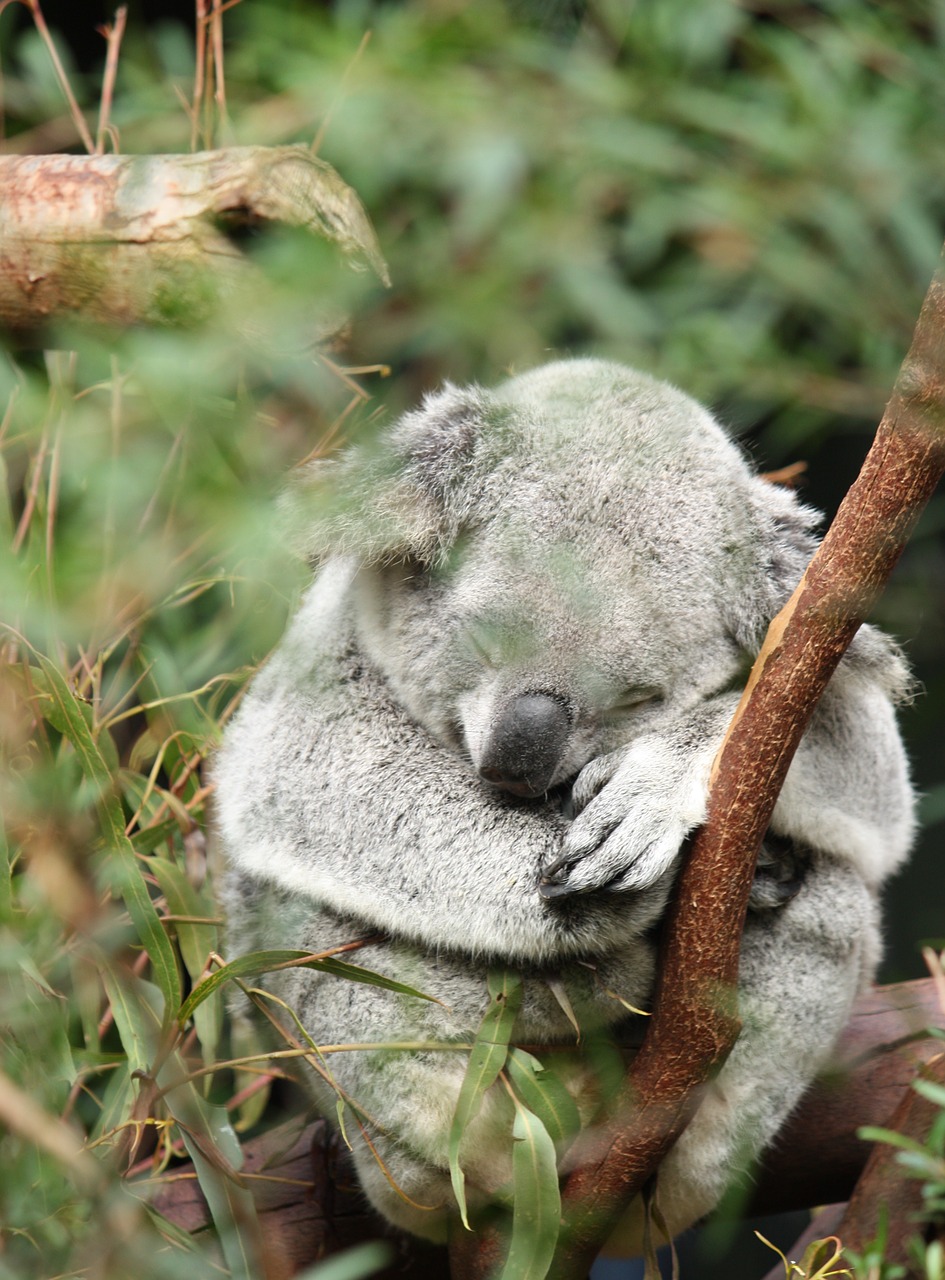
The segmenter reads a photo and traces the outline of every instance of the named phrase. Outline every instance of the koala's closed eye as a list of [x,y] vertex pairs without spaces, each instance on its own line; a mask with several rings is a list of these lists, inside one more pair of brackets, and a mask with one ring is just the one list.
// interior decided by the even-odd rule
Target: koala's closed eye
[[660,687],[648,685],[630,685],[622,690],[614,699],[606,709],[605,714],[609,717],[618,718],[635,710],[645,704],[661,701],[664,695]]
[[529,623],[521,618],[492,616],[488,618],[478,618],[467,624],[464,634],[464,640],[471,653],[489,669],[510,668],[521,664],[538,651],[540,643]]

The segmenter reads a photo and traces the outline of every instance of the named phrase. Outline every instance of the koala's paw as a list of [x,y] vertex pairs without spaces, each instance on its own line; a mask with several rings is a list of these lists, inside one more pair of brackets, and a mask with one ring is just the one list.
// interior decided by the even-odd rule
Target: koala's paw
[[586,765],[576,779],[572,794],[572,809],[577,812],[557,855],[541,868],[540,891],[546,899],[603,889],[629,892],[647,889],[671,869],[687,836],[704,818],[706,784],[701,769],[661,740],[648,736]]
[[759,852],[756,870],[749,898],[749,909],[755,913],[768,912],[781,908],[794,899],[801,890],[810,861],[810,851],[789,837],[776,834],[769,829]]

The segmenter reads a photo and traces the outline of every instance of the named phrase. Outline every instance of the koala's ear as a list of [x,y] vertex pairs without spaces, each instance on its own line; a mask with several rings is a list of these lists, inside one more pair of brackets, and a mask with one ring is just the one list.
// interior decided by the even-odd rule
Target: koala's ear
[[[738,642],[752,655],[757,654],[771,620],[791,596],[820,542],[813,531],[822,519],[819,512],[800,503],[792,490],[755,476],[753,480],[753,503],[763,531],[763,554],[760,590],[743,592],[733,630]],[[843,668],[852,674],[860,673],[881,687],[894,702],[906,701],[914,691],[914,683],[901,649],[891,637],[865,623],[859,629],[843,659]]]
[[293,547],[314,563],[334,554],[354,554],[367,564],[391,563],[410,558],[432,563],[450,548],[468,513],[467,483],[482,424],[488,411],[485,394],[476,387],[459,389],[447,384],[370,443],[350,446],[337,457],[313,462],[303,468],[280,502],[282,519]]
[[771,620],[789,598],[817,547],[818,541],[813,531],[821,520],[820,513],[800,503],[791,490],[756,476],[750,480],[749,498],[752,519],[759,536],[760,547],[747,575],[750,580],[737,583],[731,594],[731,629],[738,644],[752,655],[757,653]]

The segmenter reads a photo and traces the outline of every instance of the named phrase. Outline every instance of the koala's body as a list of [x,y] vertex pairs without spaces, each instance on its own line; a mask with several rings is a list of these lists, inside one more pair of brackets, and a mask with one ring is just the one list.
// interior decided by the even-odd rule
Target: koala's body
[[[487,1006],[486,974],[495,963],[519,969],[525,980],[517,1043],[575,1045],[563,990],[581,1026],[627,1032],[627,1004],[646,1007],[655,971],[654,928],[662,914],[686,837],[704,817],[709,770],[739,696],[738,679],[811,555],[813,515],[784,490],[761,480],[707,412],[679,391],[619,365],[586,359],[554,363],[489,390],[445,388],[389,430],[375,450],[356,449],[316,469],[304,549],[324,566],[281,646],[261,673],[227,734],[216,768],[220,831],[229,865],[226,889],[231,954],[269,947],[324,949],[357,938],[375,938],[352,959],[439,998],[440,1005],[298,969],[269,978],[318,1044],[471,1041]],[[706,1213],[777,1131],[831,1048],[879,957],[877,886],[904,859],[912,833],[912,793],[892,707],[908,679],[895,645],[865,626],[830,683],[792,766],[774,815],[743,941],[739,1004],[746,1025],[732,1054],[660,1174],[660,1209],[674,1233]],[[333,1078],[378,1124],[372,1140],[412,1206],[396,1194],[365,1144],[355,1141],[355,1159],[366,1195],[392,1221],[423,1236],[441,1237],[451,1203],[446,1137],[466,1063],[462,1052],[359,1049],[331,1056]],[[501,1086],[493,1087],[460,1150],[471,1200],[486,1199],[510,1178],[512,1105]],[[594,1075],[575,1055],[556,1058],[586,1122],[599,1101]]]

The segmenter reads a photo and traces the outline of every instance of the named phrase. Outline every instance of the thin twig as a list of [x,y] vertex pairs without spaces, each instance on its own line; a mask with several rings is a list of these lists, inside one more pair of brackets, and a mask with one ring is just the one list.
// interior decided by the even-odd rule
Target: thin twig
[[323,143],[326,132],[338,106],[345,96],[348,81],[350,76],[365,50],[372,36],[372,32],[369,28],[363,35],[357,49],[343,72],[338,89],[324,116],[311,145],[312,154],[318,154]]
[[196,0],[195,57],[195,68],[191,118],[191,150],[195,152],[198,148],[204,91],[207,51],[207,28],[206,24],[207,8],[207,0]]
[[214,100],[217,112],[217,124],[221,127],[226,127],[227,117],[224,66],[223,28],[221,0],[213,0],[213,11],[210,19],[214,69]]
[[95,154],[104,154],[106,132],[117,142],[117,134],[110,124],[110,116],[117,73],[120,47],[125,29],[127,17],[127,5],[121,5],[116,11],[114,23],[101,26],[98,30],[105,36],[107,43],[106,60],[100,102],[100,108],[95,150]]
[[67,101],[71,115],[83,144],[89,154],[94,154],[96,149],[95,144],[83,114],[74,95],[67,75],[60,59],[50,32],[43,16],[39,0],[26,0],[32,14],[35,27],[47,49],[59,82]]

